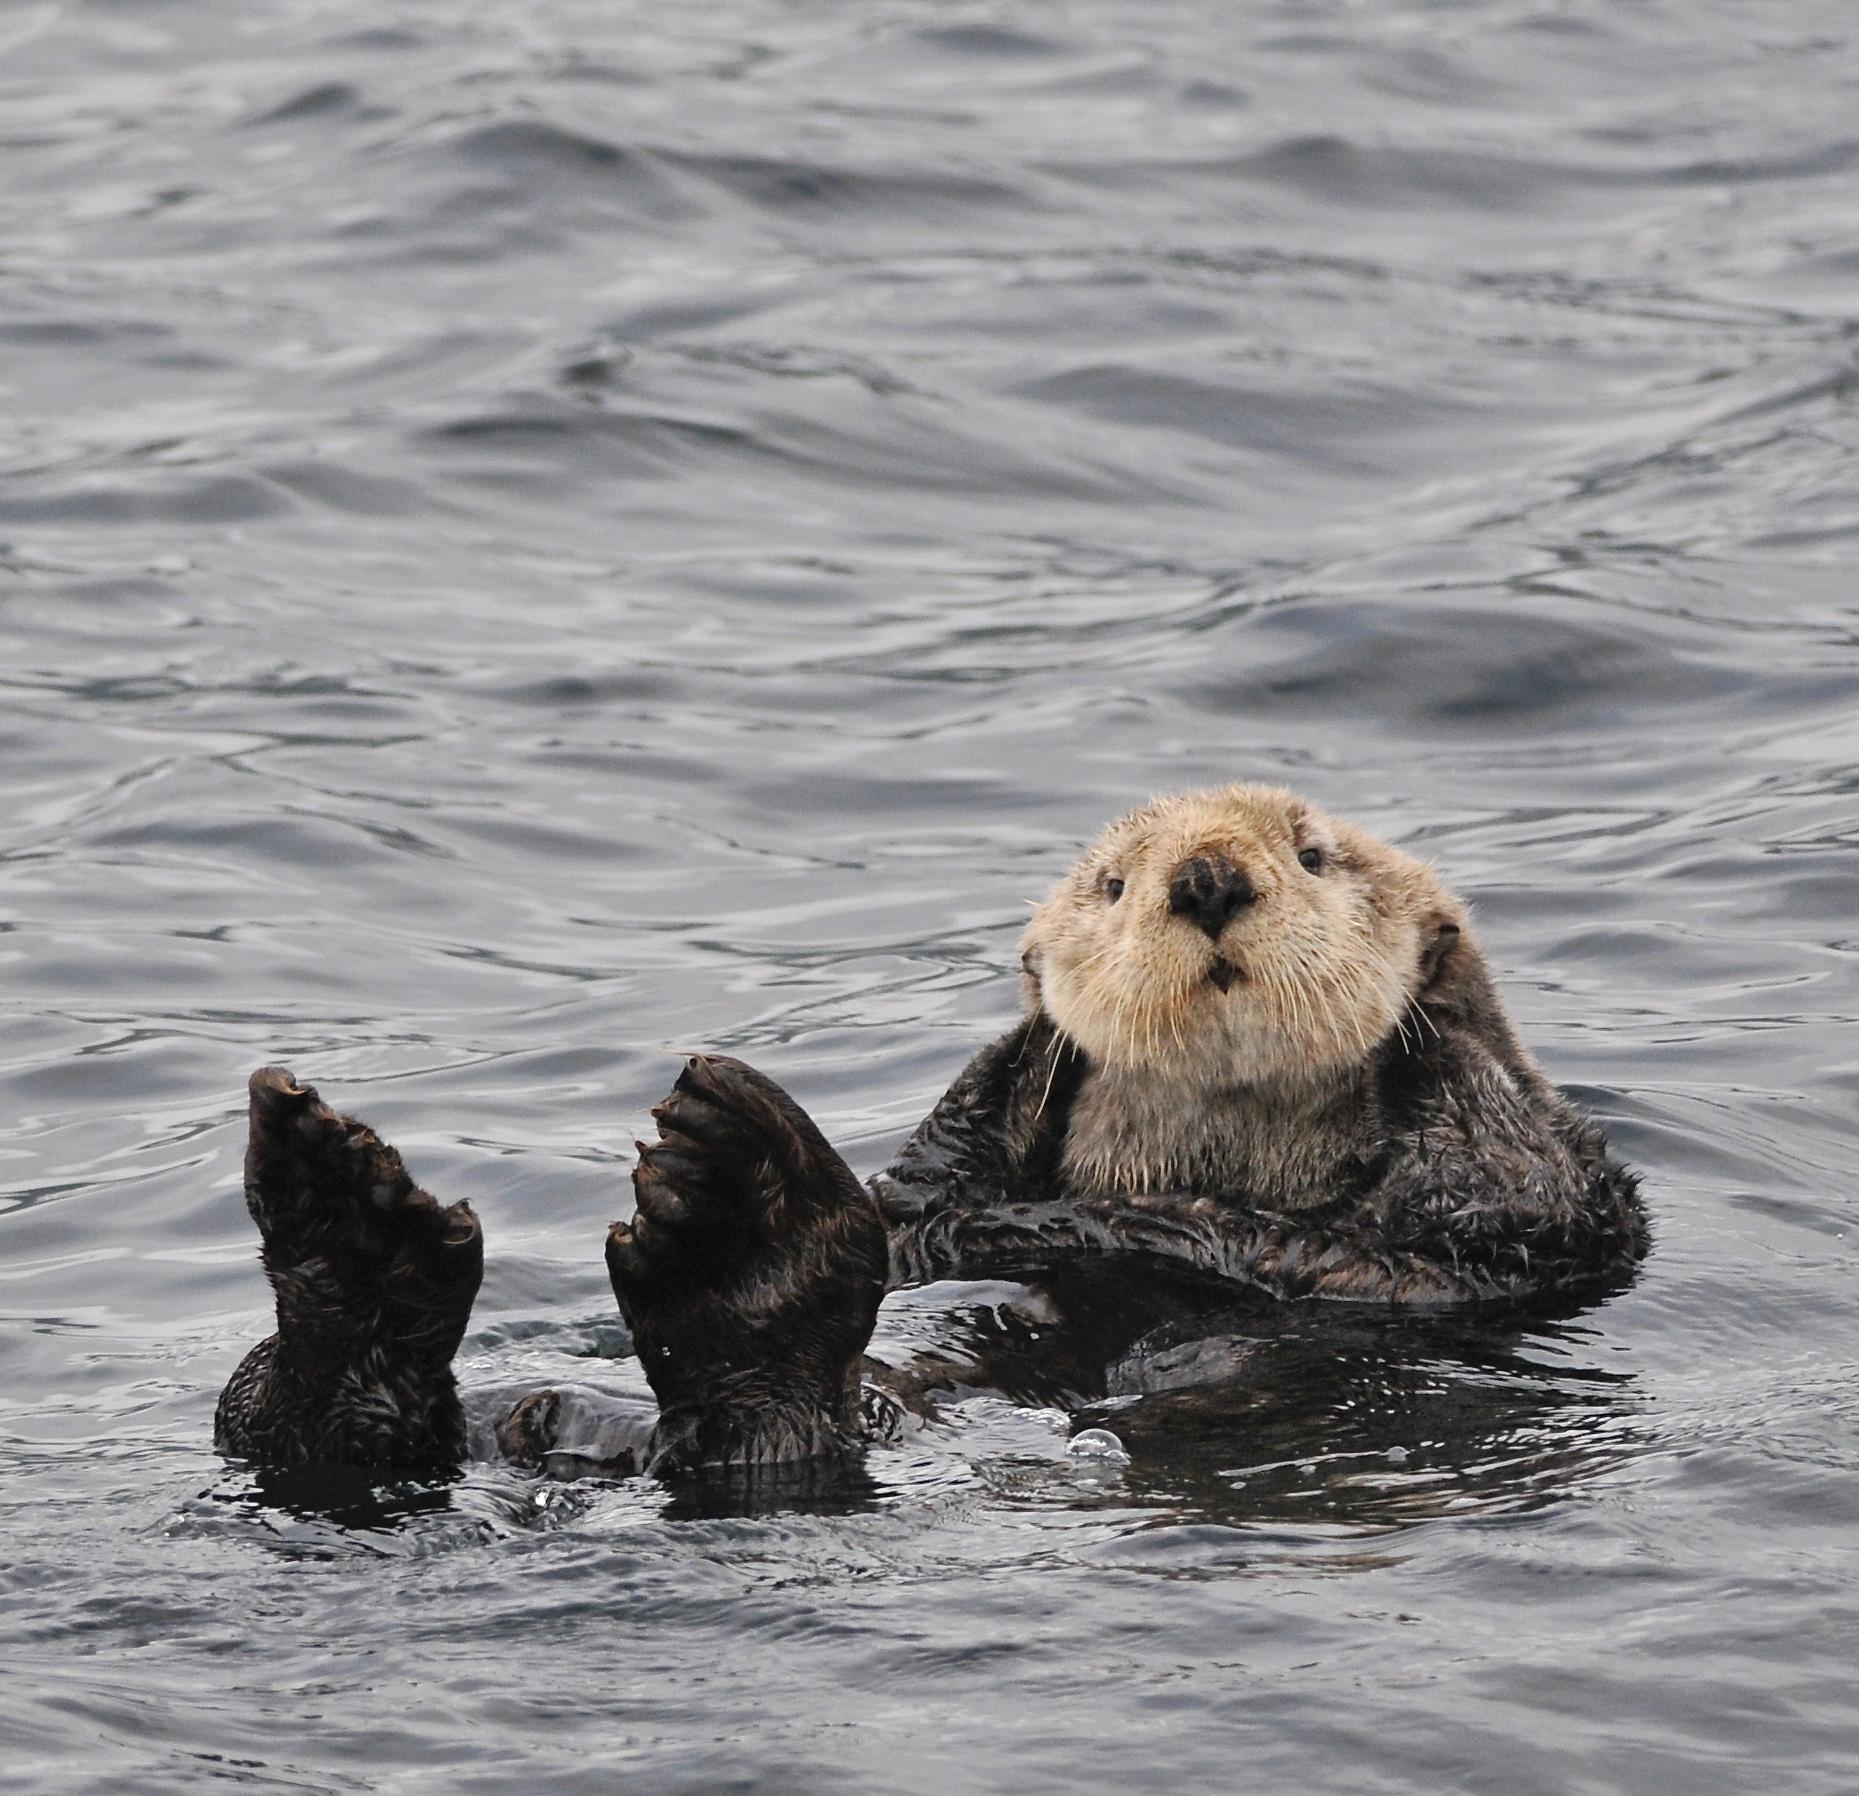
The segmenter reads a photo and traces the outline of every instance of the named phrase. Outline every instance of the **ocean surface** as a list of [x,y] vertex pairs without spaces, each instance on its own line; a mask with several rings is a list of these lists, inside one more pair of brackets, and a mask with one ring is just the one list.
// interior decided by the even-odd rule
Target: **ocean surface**
[[[6,0],[0,23],[0,1788],[36,1792],[1418,1792],[1851,1793],[1859,1781],[1859,72],[1859,16],[1845,0],[1329,0],[637,5],[621,0]],[[1129,1401],[1090,1387],[1089,1352],[1016,1286],[941,1287],[887,1304],[879,1344],[1009,1342],[1025,1377],[813,1491],[737,1510],[648,1482],[550,1482],[484,1462],[449,1486],[266,1482],[212,1450],[215,1394],[270,1312],[238,1186],[246,1073],[280,1060],[393,1138],[430,1189],[477,1206],[490,1258],[462,1369],[473,1390],[637,1374],[600,1265],[647,1113],[691,1047],[744,1054],[791,1086],[863,1171],[879,1167],[973,1049],[1012,1019],[1020,920],[1102,821],[1154,792],[1240,777],[1284,783],[1430,858],[1469,900],[1525,1035],[1643,1172],[1658,1244],[1631,1290],[1573,1315],[1431,1323],[1260,1310],[1219,1385]],[[1129,1459],[1067,1450],[1082,1427],[1115,1430]]]

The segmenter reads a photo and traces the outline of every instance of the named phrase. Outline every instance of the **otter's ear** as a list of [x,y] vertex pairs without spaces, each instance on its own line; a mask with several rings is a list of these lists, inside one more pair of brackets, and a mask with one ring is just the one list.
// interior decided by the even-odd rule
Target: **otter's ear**
[[1447,918],[1436,916],[1423,925],[1419,964],[1418,992],[1425,995],[1448,983],[1455,969],[1456,952],[1463,939],[1460,924]]
[[1021,957],[1023,1006],[1027,1014],[1037,1013],[1043,1006],[1043,994],[1036,953],[1032,948],[1024,950]]

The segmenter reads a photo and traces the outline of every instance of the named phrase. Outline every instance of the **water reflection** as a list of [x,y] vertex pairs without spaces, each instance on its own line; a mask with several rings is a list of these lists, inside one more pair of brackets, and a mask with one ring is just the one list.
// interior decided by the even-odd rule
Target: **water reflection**
[[1022,1403],[1063,1409],[1076,1427],[1109,1427],[1131,1453],[1120,1494],[1182,1515],[1232,1524],[1300,1522],[1354,1529],[1391,1528],[1448,1515],[1517,1511],[1555,1502],[1640,1451],[1650,1433],[1633,1373],[1591,1363],[1600,1328],[1579,1309],[1526,1317],[1513,1313],[1399,1316],[1327,1306],[1234,1302],[1230,1293],[1150,1274],[1101,1267],[1042,1281],[1032,1302],[992,1302],[957,1311],[951,1333],[962,1363],[953,1377],[959,1389],[993,1384]]
[[325,1465],[282,1470],[234,1463],[225,1479],[205,1489],[182,1512],[182,1532],[215,1532],[227,1527],[262,1540],[287,1556],[342,1557],[357,1553],[393,1554],[406,1551],[406,1537],[435,1518],[457,1518],[462,1512],[453,1478],[408,1479],[363,1468]]

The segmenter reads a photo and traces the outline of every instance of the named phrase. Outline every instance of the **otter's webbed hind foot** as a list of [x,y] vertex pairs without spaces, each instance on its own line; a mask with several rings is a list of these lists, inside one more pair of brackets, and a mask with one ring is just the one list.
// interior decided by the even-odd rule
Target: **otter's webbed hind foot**
[[885,1230],[870,1195],[800,1107],[769,1079],[728,1056],[701,1056],[689,1060],[669,1097],[653,1111],[660,1139],[640,1146],[634,1219],[613,1225],[605,1251],[612,1285],[662,1412],[654,1443],[656,1463],[673,1467],[765,1465],[848,1451],[868,1436],[860,1403],[859,1365],[884,1293],[888,1262]]
[[244,1196],[261,1236],[264,1267],[276,1294],[278,1329],[239,1366],[222,1395],[216,1416],[216,1442],[223,1449],[274,1466],[329,1463],[410,1468],[454,1464],[464,1455],[465,1424],[451,1367],[483,1272],[482,1231],[468,1204],[443,1205],[413,1183],[396,1151],[364,1125],[336,1113],[282,1068],[266,1067],[251,1076]]

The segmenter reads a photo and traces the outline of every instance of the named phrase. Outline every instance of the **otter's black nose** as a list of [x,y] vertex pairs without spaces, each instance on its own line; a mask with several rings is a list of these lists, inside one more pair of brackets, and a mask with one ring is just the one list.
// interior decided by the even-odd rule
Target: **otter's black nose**
[[1243,870],[1221,856],[1196,856],[1179,866],[1169,888],[1169,906],[1172,913],[1188,919],[1216,941],[1229,921],[1240,911],[1255,901],[1257,893]]

